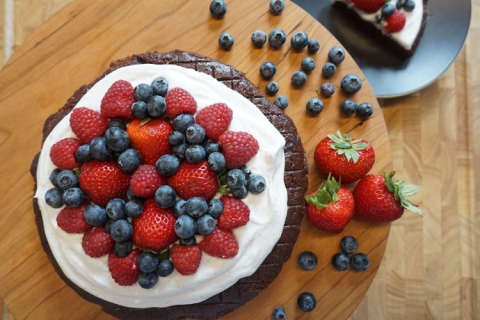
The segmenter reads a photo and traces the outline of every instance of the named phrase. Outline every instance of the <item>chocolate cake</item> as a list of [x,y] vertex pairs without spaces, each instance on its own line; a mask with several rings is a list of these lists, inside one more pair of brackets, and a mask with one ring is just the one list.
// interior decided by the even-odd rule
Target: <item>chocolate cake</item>
[[[142,64],[172,64],[196,70],[210,75],[228,87],[236,91],[252,102],[257,107],[282,135],[286,142],[284,150],[285,162],[284,180],[288,196],[288,210],[281,237],[271,252],[256,271],[250,276],[241,279],[232,286],[208,299],[198,303],[187,305],[179,305],[162,308],[146,308],[140,309],[127,307],[106,301],[87,292],[76,285],[66,276],[53,256],[51,249],[45,235],[41,212],[38,205],[38,200],[34,197],[33,204],[36,222],[43,247],[56,271],[68,285],[74,289],[80,296],[89,301],[101,305],[104,311],[119,318],[126,319],[147,319],[151,318],[174,319],[194,318],[199,319],[210,319],[222,316],[238,308],[254,297],[268,286],[278,275],[284,262],[288,260],[300,231],[300,222],[304,214],[304,195],[307,189],[307,179],[308,167],[300,137],[293,122],[289,117],[267,100],[263,93],[259,91],[258,87],[250,82],[243,73],[230,66],[195,53],[177,50],[163,53],[151,52],[136,54],[120,60],[113,61],[107,71],[93,82],[78,89],[64,106],[46,120],[43,130],[43,141],[62,118],[66,116],[89,89],[107,74],[126,66]],[[39,153],[32,162],[31,173],[37,183],[36,176]]]

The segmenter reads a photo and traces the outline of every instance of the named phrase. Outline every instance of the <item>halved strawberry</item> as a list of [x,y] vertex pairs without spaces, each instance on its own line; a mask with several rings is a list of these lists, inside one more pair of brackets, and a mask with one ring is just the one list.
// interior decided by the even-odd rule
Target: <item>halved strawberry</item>
[[174,244],[170,250],[170,254],[174,268],[182,275],[188,275],[192,274],[196,272],[200,264],[201,260],[202,252],[198,244],[190,246],[185,246]]
[[202,250],[209,255],[216,257],[223,258],[232,258],[236,256],[238,252],[239,246],[234,234],[231,231],[217,226],[211,234],[205,235],[201,242],[199,244]]
[[397,9],[396,9],[392,15],[388,16],[385,20],[386,24],[385,29],[388,32],[392,33],[400,31],[403,29],[406,23],[406,18],[405,14],[401,11]]
[[135,102],[134,95],[134,89],[131,83],[127,81],[123,80],[115,81],[107,91],[102,99],[100,109],[101,107],[101,113],[104,117],[111,118],[119,117],[125,120],[129,120],[133,119],[131,112],[131,105]]
[[112,277],[116,283],[122,286],[129,286],[135,284],[138,280],[139,276],[141,272],[138,266],[137,261],[142,252],[138,248],[134,248],[126,257],[118,258],[112,251],[109,255],[108,260],[108,267]]
[[218,189],[218,182],[216,174],[210,169],[207,160],[200,161],[202,162],[194,164],[184,160],[180,165],[178,171],[172,176],[168,178],[167,183],[176,191],[177,195],[184,199],[189,199],[195,197],[200,197],[208,201],[214,197]]

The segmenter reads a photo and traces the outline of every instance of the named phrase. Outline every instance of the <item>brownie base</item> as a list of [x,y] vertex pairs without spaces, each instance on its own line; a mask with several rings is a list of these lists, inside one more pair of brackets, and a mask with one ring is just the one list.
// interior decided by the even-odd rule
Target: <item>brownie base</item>
[[[97,82],[107,74],[119,68],[130,65],[143,64],[174,64],[208,74],[215,78],[228,87],[238,92],[251,101],[267,118],[287,141],[284,148],[285,156],[285,168],[284,179],[288,195],[288,209],[287,216],[281,237],[271,252],[260,266],[251,276],[240,279],[237,283],[220,293],[202,302],[190,305],[173,306],[164,308],[149,308],[139,309],[126,307],[111,303],[94,296],[80,288],[67,278],[54,258],[45,235],[41,213],[36,199],[33,200],[35,219],[43,248],[56,271],[65,282],[87,301],[101,305],[105,312],[122,319],[186,319],[190,318],[201,319],[214,319],[225,315],[246,303],[267,287],[277,276],[281,270],[283,263],[289,259],[300,230],[300,222],[305,213],[304,196],[308,186],[308,167],[301,139],[293,122],[289,117],[267,100],[264,94],[259,91],[258,87],[249,81],[243,73],[230,66],[196,53],[176,50],[164,53],[150,52],[133,55],[129,57],[112,62],[109,68],[105,73],[90,84],[82,86],[67,101],[64,106],[46,120],[43,130],[43,142],[51,131],[65,115],[69,113],[85,93]],[[36,176],[39,154],[32,161],[30,171],[35,181],[36,190]]]

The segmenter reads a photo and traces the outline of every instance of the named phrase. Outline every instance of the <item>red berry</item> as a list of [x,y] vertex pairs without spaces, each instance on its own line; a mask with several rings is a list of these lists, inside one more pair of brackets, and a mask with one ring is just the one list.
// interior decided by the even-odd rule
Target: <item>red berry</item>
[[220,136],[218,140],[222,147],[223,153],[225,157],[227,169],[232,169],[239,168],[248,162],[252,158],[256,155],[259,149],[259,145],[257,140],[250,134],[246,132],[240,132],[226,131]]
[[153,196],[158,187],[165,184],[165,178],[159,174],[154,166],[150,165],[141,165],[135,171],[132,175],[130,182],[130,187],[132,192],[137,196],[147,198]]
[[85,253],[89,256],[95,258],[108,254],[113,250],[115,243],[109,232],[108,232],[102,227],[94,227],[86,231],[82,239],[82,247]]
[[75,153],[78,148],[81,144],[80,140],[75,138],[64,138],[57,142],[53,145],[50,151],[50,157],[54,165],[62,169],[67,169],[72,170],[81,166],[81,163],[75,159]]
[[358,9],[363,11],[367,13],[374,13],[380,9],[385,3],[385,0],[350,0]]
[[218,189],[218,182],[216,174],[210,169],[207,160],[200,161],[202,162],[194,164],[184,160],[180,165],[178,171],[172,176],[168,178],[167,182],[176,192],[178,196],[184,199],[189,199],[195,197],[200,197],[208,201],[214,197]]
[[182,275],[189,275],[195,273],[200,265],[202,253],[199,245],[185,246],[174,244],[170,250],[170,254],[174,268]]
[[81,142],[88,145],[93,138],[101,136],[107,130],[108,126],[108,119],[96,111],[85,107],[78,108],[74,108],[71,114],[70,119],[70,126],[72,130]]
[[181,88],[174,88],[169,90],[165,97],[166,107],[165,113],[168,118],[173,120],[177,115],[184,113],[195,114],[197,109],[197,104],[193,96],[185,90]]
[[221,134],[225,132],[228,128],[231,122],[233,115],[232,111],[226,104],[222,103],[216,103],[205,108],[199,111],[196,117],[196,122],[204,128],[207,136],[212,140],[217,141]]
[[201,242],[199,244],[202,250],[209,255],[220,258],[232,258],[236,256],[238,252],[239,246],[237,241],[232,231],[222,228],[217,226],[211,234],[205,235]]
[[121,258],[117,257],[113,252],[110,253],[108,259],[108,267],[112,277],[116,283],[122,286],[128,286],[132,285],[136,283],[141,272],[137,264],[138,257],[143,253],[137,248],[135,248],[126,256]]
[[131,112],[131,105],[135,102],[134,95],[134,89],[131,83],[127,81],[123,80],[115,81],[107,91],[102,99],[100,109],[101,107],[101,113],[104,117],[111,118],[119,117],[125,120],[129,120],[133,119]]
[[387,23],[385,27],[386,31],[392,33],[400,31],[403,29],[406,23],[406,18],[405,14],[401,11],[396,9],[393,14],[388,17],[385,19],[386,23]]
[[229,230],[248,224],[250,214],[250,210],[248,206],[241,200],[233,196],[224,195],[219,199],[222,201],[224,208],[222,213],[218,219],[218,226]]
[[86,201],[79,206],[74,208],[64,207],[57,216],[56,220],[59,227],[63,230],[68,233],[83,233],[92,227],[92,226],[85,221],[84,216],[84,211],[85,207],[89,204],[89,201]]

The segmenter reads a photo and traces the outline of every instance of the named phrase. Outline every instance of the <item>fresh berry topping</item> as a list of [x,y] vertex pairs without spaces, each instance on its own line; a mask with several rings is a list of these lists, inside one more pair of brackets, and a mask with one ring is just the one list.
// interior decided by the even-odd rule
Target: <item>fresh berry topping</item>
[[133,232],[132,240],[135,245],[141,248],[159,251],[178,240],[174,230],[176,218],[174,215],[172,210],[159,208],[155,203],[154,198],[150,198],[145,201],[143,212],[141,216],[132,220]]
[[354,270],[360,272],[366,271],[370,265],[370,260],[366,254],[362,253],[359,253],[352,255],[350,259],[351,261],[351,265]]
[[64,170],[60,172],[59,172],[57,176],[56,177],[56,184],[60,189],[65,191],[66,190],[71,188],[76,187],[79,185],[79,181],[77,176],[75,172],[72,170]]
[[101,136],[93,139],[92,140],[89,145],[90,154],[92,158],[100,161],[105,161],[111,158],[113,153],[112,151],[107,145],[106,141],[105,136]]
[[129,240],[129,241],[120,242],[116,242],[114,248],[114,254],[118,257],[120,258],[125,257],[132,251],[133,247],[133,242]]
[[300,267],[305,270],[313,270],[317,265],[317,257],[313,252],[309,251],[303,251],[298,257],[298,262]]
[[226,161],[226,167],[229,169],[239,168],[248,162],[252,157],[256,155],[259,149],[259,145],[257,140],[250,134],[246,132],[239,132],[227,131],[219,137],[219,143],[221,144]]
[[155,271],[157,269],[159,262],[159,260],[157,256],[151,252],[144,252],[139,256],[138,261],[138,265],[141,271],[146,273]]
[[130,176],[126,173],[122,172],[117,163],[112,161],[100,162],[102,161],[93,160],[83,165],[79,178],[81,188],[90,198],[95,203],[101,206],[106,206],[109,201],[114,198],[125,198],[127,189],[129,185]]
[[156,95],[155,95],[151,97],[150,97],[148,101],[146,106],[147,108],[147,113],[153,118],[159,118],[165,116],[166,104],[164,97]]
[[180,161],[177,157],[170,154],[167,154],[162,156],[157,160],[156,164],[156,168],[158,172],[162,175],[166,177],[170,176],[176,173],[177,172],[180,165]]
[[202,252],[199,245],[185,246],[174,244],[171,249],[170,252],[171,259],[174,267],[180,274],[185,275],[190,275],[196,272],[201,262]]
[[106,209],[108,217],[113,220],[117,220],[125,218],[126,213],[125,210],[125,202],[123,199],[115,198],[111,200],[110,200],[107,205],[105,209]]
[[143,206],[141,202],[137,200],[132,199],[125,203],[125,213],[128,217],[132,218],[136,218],[140,216],[142,214],[143,210]]
[[291,45],[293,49],[297,50],[301,50],[308,45],[308,36],[305,32],[301,31],[300,32],[296,32],[291,38]]
[[168,185],[162,185],[155,191],[154,198],[157,205],[161,208],[172,208],[174,205],[176,201],[176,193],[174,189],[170,186]]
[[255,194],[259,194],[263,192],[266,188],[266,181],[264,177],[260,175],[254,174],[248,178],[247,188],[250,193]]
[[152,81],[151,85],[153,92],[154,95],[162,96],[163,98],[167,94],[169,85],[168,80],[162,77],[161,77]]
[[350,266],[350,258],[346,253],[342,252],[337,252],[339,253],[334,254],[332,258],[332,264],[335,269],[341,271],[347,270]]
[[135,87],[134,92],[134,97],[136,101],[140,101],[147,102],[153,94],[153,90],[151,86],[149,84],[143,83],[141,83]]
[[232,110],[224,103],[216,103],[205,108],[199,111],[196,117],[196,121],[199,125],[203,127],[207,136],[212,140],[217,141],[220,135],[225,132],[228,128],[232,120],[233,114]]
[[154,165],[159,157],[165,154],[170,154],[172,150],[171,146],[168,142],[168,137],[173,130],[173,127],[171,123],[162,119],[154,119],[147,122],[143,122],[137,119],[132,121],[127,128],[127,132],[130,137],[131,146],[139,152],[145,164]]
[[312,294],[308,292],[303,292],[298,296],[297,300],[297,304],[300,309],[301,310],[305,312],[311,312],[316,306],[316,300],[313,294]]
[[105,133],[105,141],[108,147],[112,150],[116,152],[123,152],[129,147],[130,139],[126,131],[118,127],[112,127],[107,129]]
[[74,108],[71,114],[70,119],[70,127],[77,137],[82,143],[88,144],[94,138],[100,136],[107,130],[108,126],[108,119],[96,111],[85,107],[80,107],[78,108]]
[[218,187],[217,175],[210,169],[206,160],[204,160],[199,163],[195,164],[185,161],[181,163],[177,172],[172,176],[168,178],[168,184],[174,188],[178,196],[184,199],[188,199],[194,197],[200,197],[208,201],[217,193]]
[[44,197],[45,201],[50,207],[55,208],[59,208],[63,206],[64,205],[63,198],[63,190],[59,188],[55,187],[53,187],[46,192]]
[[158,280],[158,276],[156,272],[152,272],[144,273],[146,272],[141,272],[138,279],[138,283],[141,288],[146,289],[150,289],[154,287],[157,284]]
[[85,208],[84,213],[84,217],[87,222],[88,223],[93,226],[103,226],[107,223],[108,217],[106,211],[104,208],[98,205],[94,204],[90,204]]
[[122,152],[119,156],[117,160],[117,162],[121,170],[126,173],[131,173],[135,171],[139,166],[141,163],[142,159],[140,153],[136,150],[131,148]]
[[196,229],[196,222],[191,216],[187,215],[184,214],[177,218],[176,222],[175,223],[175,232],[177,236],[181,239],[187,239],[193,236],[194,236]]
[[88,204],[88,202],[86,201],[79,206],[75,208],[70,208],[66,207],[61,210],[56,219],[58,226],[63,230],[68,233],[83,233],[92,227],[84,218],[84,211]]
[[191,94],[184,89],[180,88],[173,88],[167,93],[165,97],[166,105],[166,115],[169,119],[173,119],[177,116],[183,113],[195,114],[197,109],[197,103]]
[[138,281],[139,276],[141,272],[137,264],[138,258],[142,252],[138,248],[134,248],[128,255],[124,257],[118,258],[112,251],[109,255],[108,260],[108,267],[112,277],[116,283],[122,286],[130,286],[134,284]]
[[352,254],[356,252],[358,248],[358,243],[355,237],[351,236],[346,236],[341,239],[340,245],[342,252],[346,253],[347,254]]
[[350,0],[358,9],[363,11],[367,13],[374,13],[380,9],[385,3],[385,0]]
[[213,217],[207,214],[205,214],[196,220],[197,226],[197,232],[201,235],[206,235],[212,233],[216,225],[216,223]]
[[165,178],[160,175],[154,166],[150,165],[141,165],[132,175],[129,184],[132,192],[136,195],[140,197],[147,198],[153,196],[158,187],[165,184]]
[[86,231],[82,239],[82,247],[85,253],[89,256],[95,258],[108,254],[113,250],[115,242],[109,233],[102,227],[94,227]]
[[50,157],[54,165],[61,169],[68,169],[72,170],[76,168],[81,166],[81,163],[75,159],[75,154],[76,150],[80,147],[81,143],[80,139],[72,138],[64,138],[55,143],[52,147],[50,151]]
[[228,230],[222,228],[217,226],[211,234],[205,235],[201,242],[199,244],[202,250],[209,255],[220,258],[232,258],[236,256],[238,252],[239,246],[237,241],[232,231]]
[[107,91],[102,99],[100,109],[101,109],[100,113],[105,117],[109,118],[113,118],[118,117],[125,120],[129,120],[133,119],[133,115],[131,113],[131,105],[135,102],[134,95],[134,87],[128,82],[124,80],[115,81]]
[[78,161],[83,162],[87,162],[92,160],[93,158],[90,153],[90,148],[89,144],[85,144],[78,147],[75,153],[75,157]]
[[233,196],[223,195],[220,199],[223,204],[223,212],[218,219],[218,226],[229,230],[234,229],[241,226],[246,225],[249,220],[250,214],[250,210],[248,206],[241,200]]
[[395,10],[390,16],[385,19],[386,23],[385,30],[388,32],[392,33],[400,31],[403,29],[406,23],[406,18],[405,14],[401,11],[399,10]]
[[130,239],[132,235],[133,231],[132,224],[125,219],[119,219],[113,223],[110,229],[110,233],[115,242],[124,242]]
[[234,43],[234,37],[229,33],[225,32],[221,34],[220,35],[218,41],[221,48],[225,50],[229,50],[233,47]]
[[65,205],[65,206],[75,208],[73,207],[77,207],[82,204],[85,198],[83,191],[79,188],[78,187],[74,187],[66,190],[65,191],[62,198]]
[[173,272],[174,268],[172,263],[171,260],[163,260],[161,261],[160,261],[157,267],[156,271],[159,277],[166,277],[170,275]]

